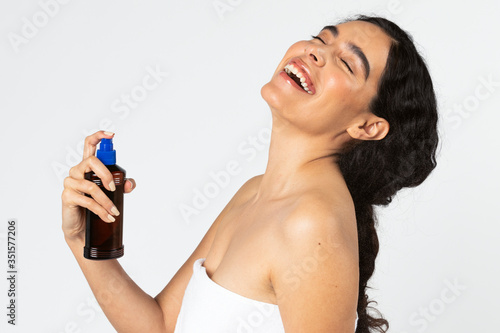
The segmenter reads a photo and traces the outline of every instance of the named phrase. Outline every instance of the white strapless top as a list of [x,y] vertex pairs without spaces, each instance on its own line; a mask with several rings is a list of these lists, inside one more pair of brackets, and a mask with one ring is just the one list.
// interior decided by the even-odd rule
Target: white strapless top
[[285,333],[279,310],[278,305],[259,301],[240,295],[221,286],[210,279],[203,264],[206,258],[200,258],[195,261],[193,267],[193,274],[186,288],[174,333],[245,333],[249,332],[258,333]]

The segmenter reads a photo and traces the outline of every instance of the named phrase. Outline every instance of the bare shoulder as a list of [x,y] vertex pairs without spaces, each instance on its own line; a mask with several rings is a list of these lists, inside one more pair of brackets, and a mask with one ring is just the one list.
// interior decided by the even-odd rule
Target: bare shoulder
[[285,241],[295,240],[300,239],[298,245],[307,245],[307,238],[324,238],[329,241],[321,244],[327,247],[338,247],[341,245],[357,254],[357,233],[355,211],[353,206],[350,200],[337,198],[318,191],[311,191],[300,196],[286,220],[280,225],[281,231]]
[[236,193],[233,198],[234,204],[242,203],[244,202],[253,195],[254,195],[262,179],[263,175],[256,175],[245,182]]
[[242,187],[246,187],[249,190],[256,190],[258,187],[263,177],[263,174],[259,174],[261,175],[257,175],[249,179],[244,183]]
[[353,207],[343,207],[349,205],[348,201],[340,200],[317,191],[302,195],[297,201],[294,208],[286,219],[279,225],[274,248],[271,272],[271,279],[286,331],[297,332],[306,330],[319,332],[328,331],[353,331],[358,294],[359,272],[356,222]]

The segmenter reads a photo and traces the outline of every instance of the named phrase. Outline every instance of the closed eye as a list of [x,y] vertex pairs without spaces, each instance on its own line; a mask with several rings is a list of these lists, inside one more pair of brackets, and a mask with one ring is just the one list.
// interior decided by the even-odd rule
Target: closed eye
[[341,60],[346,66],[351,73],[354,74],[351,68],[346,61],[341,58]]
[[[345,65],[351,74],[354,74],[353,70],[351,68],[348,64],[344,59],[340,58],[341,60]],[[313,39],[317,39],[321,41],[322,43],[326,45],[326,43],[318,36],[311,35],[311,36]]]
[[324,44],[326,45],[326,43],[318,36],[312,36],[314,35],[310,36],[314,39],[318,39],[319,40]]

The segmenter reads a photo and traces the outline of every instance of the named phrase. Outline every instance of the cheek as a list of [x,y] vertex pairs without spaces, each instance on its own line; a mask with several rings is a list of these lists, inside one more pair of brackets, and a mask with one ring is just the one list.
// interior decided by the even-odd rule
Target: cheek
[[361,108],[363,95],[345,75],[336,71],[330,73],[323,86],[324,90],[321,92],[321,96],[317,99],[315,104],[310,110],[309,116],[317,118],[319,125],[321,122],[321,129],[326,130],[335,126],[344,126],[350,122],[352,118]]
[[325,103],[341,108],[345,107],[348,103],[354,101],[356,96],[354,96],[356,92],[351,82],[350,82],[344,77],[343,73],[336,72],[328,75],[326,81],[324,85],[324,90],[323,94],[325,98],[323,99]]

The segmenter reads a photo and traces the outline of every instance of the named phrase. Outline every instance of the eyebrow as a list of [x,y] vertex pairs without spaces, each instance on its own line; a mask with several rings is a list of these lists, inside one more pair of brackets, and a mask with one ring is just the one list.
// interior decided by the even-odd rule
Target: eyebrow
[[327,30],[331,32],[334,37],[338,37],[338,30],[336,26],[334,25],[328,25],[330,26],[326,26],[321,30]]
[[[360,47],[350,42],[347,43],[347,44],[349,48],[361,61],[363,65],[365,74],[365,80],[367,79],[370,73],[370,65],[366,56]],[[335,38],[338,37],[339,33],[338,28],[334,25],[327,25],[329,26],[325,26],[322,30],[326,30],[330,31]]]

